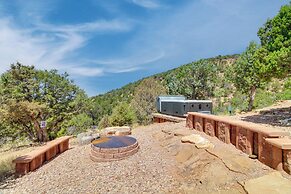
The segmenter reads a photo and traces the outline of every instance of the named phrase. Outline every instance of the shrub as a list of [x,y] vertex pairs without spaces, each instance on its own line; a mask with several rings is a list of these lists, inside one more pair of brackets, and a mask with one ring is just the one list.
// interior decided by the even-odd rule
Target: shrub
[[111,126],[110,124],[109,117],[110,116],[106,115],[103,117],[102,118],[98,125],[98,129],[101,129]]
[[66,130],[70,127],[74,127],[75,130],[74,131],[73,130],[71,135],[73,134],[77,134],[85,131],[93,125],[93,121],[91,117],[84,113],[83,113],[75,116],[64,124],[62,127],[62,131],[61,129],[57,134],[57,136],[61,136],[67,133],[68,133],[68,130]]
[[111,126],[116,126],[131,125],[136,122],[137,119],[133,108],[128,104],[128,103],[124,102],[119,104],[113,109],[112,115],[109,116],[109,122]]
[[135,90],[133,99],[131,103],[132,107],[134,107],[135,111],[138,121],[138,123],[143,124],[148,124],[152,121],[152,117],[151,114],[156,111],[156,97],[163,94],[166,94],[167,92],[166,88],[158,81],[152,78],[148,78],[148,79],[143,80],[140,84]]

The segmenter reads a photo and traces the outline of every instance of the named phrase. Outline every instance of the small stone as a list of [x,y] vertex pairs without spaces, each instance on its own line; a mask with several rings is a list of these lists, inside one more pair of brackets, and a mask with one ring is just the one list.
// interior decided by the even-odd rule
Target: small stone
[[259,157],[256,155],[252,154],[248,156],[250,157],[249,158],[253,159],[257,159]]

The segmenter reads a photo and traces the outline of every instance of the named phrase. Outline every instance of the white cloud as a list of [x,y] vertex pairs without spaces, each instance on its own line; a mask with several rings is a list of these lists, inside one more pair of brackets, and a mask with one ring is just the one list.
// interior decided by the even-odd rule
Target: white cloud
[[[34,65],[38,68],[45,69],[56,69],[69,72],[83,76],[98,76],[102,75],[101,69],[93,68],[90,73],[89,68],[78,67],[79,61],[69,57],[74,53],[84,46],[85,46],[90,37],[87,33],[102,32],[117,32],[130,30],[131,26],[126,22],[115,20],[106,21],[104,20],[87,23],[72,25],[55,25],[38,22],[33,28],[22,28],[16,25],[13,19],[5,17],[7,18],[0,18],[0,73],[2,73],[9,68],[9,65],[18,61],[26,65]],[[75,64],[72,71],[71,63]]]
[[85,64],[86,63],[94,64],[100,66],[104,67],[104,72],[113,73],[119,73],[130,72],[142,69],[144,69],[146,65],[156,62],[164,57],[164,53],[155,51],[146,53],[142,51],[141,52],[137,51],[138,52],[131,52],[131,56],[130,57],[115,59],[104,59],[102,60],[98,59],[86,60]]
[[104,70],[102,68],[98,68],[84,67],[76,67],[74,68],[70,68],[68,72],[72,75],[77,75],[89,77],[100,76],[104,74]]
[[62,25],[60,26],[41,23],[37,24],[37,29],[49,32],[60,32],[67,33],[72,32],[70,33],[77,32],[90,32],[95,31],[93,32],[100,31],[126,31],[131,29],[131,25],[128,23],[123,21],[115,20],[105,21],[107,20],[100,20],[92,22],[91,22],[73,25]]
[[132,0],[133,3],[139,6],[151,9],[155,9],[160,7],[160,5],[157,1],[151,0]]

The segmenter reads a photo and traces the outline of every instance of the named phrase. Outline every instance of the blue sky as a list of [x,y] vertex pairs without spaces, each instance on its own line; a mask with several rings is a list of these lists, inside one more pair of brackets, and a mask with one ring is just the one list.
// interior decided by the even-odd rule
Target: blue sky
[[34,65],[40,69],[56,69],[62,72],[68,72],[75,83],[85,90],[89,96],[100,94],[147,76],[174,68],[182,64],[203,58],[221,55],[241,53],[251,40],[259,41],[256,34],[259,27],[263,25],[267,19],[276,15],[282,5],[286,4],[290,1],[279,0],[84,0],[80,1],[64,0],[0,0],[0,73],[6,71],[11,63],[18,61],[26,65]]

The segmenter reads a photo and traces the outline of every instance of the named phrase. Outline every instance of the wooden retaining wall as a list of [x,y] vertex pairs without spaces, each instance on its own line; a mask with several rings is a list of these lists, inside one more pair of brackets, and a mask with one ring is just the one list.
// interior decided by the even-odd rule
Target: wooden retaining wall
[[205,133],[210,136],[215,136],[220,140],[228,144],[232,144],[238,149],[249,155],[256,155],[261,162],[275,169],[279,170],[283,170],[290,174],[291,174],[291,140],[288,132],[280,130],[274,129],[251,123],[213,115],[205,114],[194,112],[189,112],[187,117],[186,122],[187,127],[192,128]]

